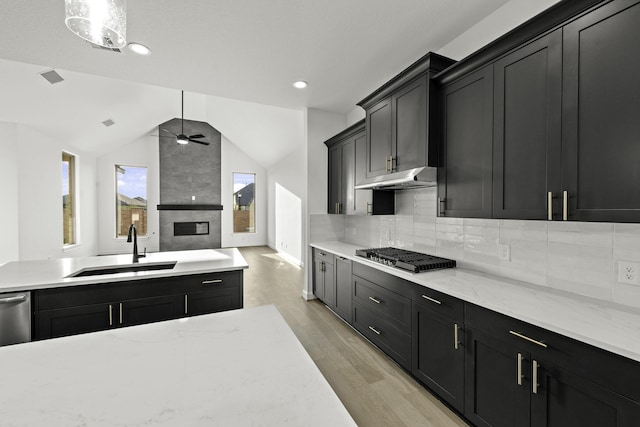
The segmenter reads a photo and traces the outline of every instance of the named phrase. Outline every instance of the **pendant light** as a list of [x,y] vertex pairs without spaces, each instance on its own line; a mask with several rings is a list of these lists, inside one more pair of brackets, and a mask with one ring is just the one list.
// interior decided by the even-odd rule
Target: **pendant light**
[[100,46],[111,48],[123,48],[126,44],[126,0],[65,0],[65,24],[72,32],[83,39]]

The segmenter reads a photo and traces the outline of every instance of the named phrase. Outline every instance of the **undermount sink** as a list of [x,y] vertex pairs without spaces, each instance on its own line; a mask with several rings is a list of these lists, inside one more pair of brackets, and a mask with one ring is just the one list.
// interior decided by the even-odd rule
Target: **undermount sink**
[[177,261],[167,261],[169,262],[148,263],[128,265],[119,266],[115,266],[93,267],[82,269],[71,274],[65,277],[69,278],[90,276],[114,274],[131,272],[148,271],[171,269],[175,267]]

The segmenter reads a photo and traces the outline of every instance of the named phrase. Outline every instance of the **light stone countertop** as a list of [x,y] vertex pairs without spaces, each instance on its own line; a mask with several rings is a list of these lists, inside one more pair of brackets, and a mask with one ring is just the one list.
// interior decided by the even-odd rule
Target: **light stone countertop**
[[146,257],[140,259],[138,264],[151,264],[172,261],[177,261],[175,267],[171,269],[131,272],[70,278],[66,276],[83,269],[114,266],[127,266],[132,265],[132,254],[86,257],[66,258],[43,260],[11,262],[0,266],[0,292],[24,291],[62,286],[72,286],[152,278],[169,277],[184,275],[248,269],[248,264],[236,248],[225,249],[213,249],[147,253]]
[[5,426],[279,426],[356,426],[354,421],[275,307],[257,307],[23,344],[0,347],[0,365],[4,367],[0,392],[0,425]]
[[332,241],[328,242],[311,243],[311,246],[391,274],[398,277],[483,307],[595,346],[640,362],[640,309],[621,305],[505,278],[490,275],[461,268],[448,269],[419,273],[410,273],[397,268],[383,265],[355,255],[355,251],[362,247],[342,242]]

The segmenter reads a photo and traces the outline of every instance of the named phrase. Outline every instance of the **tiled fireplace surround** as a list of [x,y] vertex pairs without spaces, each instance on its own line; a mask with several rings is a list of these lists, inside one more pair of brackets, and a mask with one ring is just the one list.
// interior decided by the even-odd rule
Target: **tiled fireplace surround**
[[[354,216],[315,214],[310,217],[311,242],[334,240],[343,241],[364,247],[395,246],[455,259],[461,267],[522,281],[640,308],[640,286],[623,284],[617,282],[618,260],[640,262],[640,224],[578,222],[443,218],[436,217],[436,188],[396,192],[396,215],[382,216]],[[511,251],[511,261],[500,260],[498,256],[498,244],[509,244]]]

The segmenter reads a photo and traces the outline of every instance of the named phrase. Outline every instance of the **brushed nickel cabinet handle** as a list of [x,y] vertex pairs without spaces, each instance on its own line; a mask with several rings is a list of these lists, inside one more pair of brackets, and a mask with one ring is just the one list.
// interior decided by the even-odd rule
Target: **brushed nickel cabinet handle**
[[367,215],[371,215],[372,213],[372,209],[370,211],[370,207],[372,208],[372,203],[366,202],[366,213]]
[[393,157],[395,156],[390,156],[390,168],[389,172],[393,172],[395,168],[394,167],[394,160],[396,160],[397,159]]
[[568,191],[564,191],[563,194],[563,220],[566,221],[568,220]]
[[443,304],[440,301],[423,294],[422,297],[423,298],[427,300],[437,304],[439,305]]
[[113,307],[110,303],[109,306],[109,326],[113,326]]
[[121,303],[119,303],[119,324],[122,325],[123,323],[123,304]]
[[389,157],[386,157],[385,162],[385,172],[388,173],[389,171]]
[[437,206],[438,212],[438,216],[442,216],[445,214],[446,210],[446,198],[439,198],[438,196],[437,201],[438,208]]
[[457,350],[459,349],[459,327],[457,323],[455,324],[454,325],[454,349]]
[[381,335],[381,331],[377,330],[376,328],[372,326],[368,326],[368,328],[376,334],[379,335]]
[[510,329],[509,333],[520,338],[540,346],[548,349],[548,345],[540,341],[533,339],[522,334],[511,330]]
[[553,220],[553,209],[552,204],[553,194],[552,192],[548,192],[547,196],[548,212],[548,219],[549,221]]
[[523,355],[520,353],[518,353],[517,358],[517,383],[520,387],[522,384],[522,380],[523,376],[522,371],[522,367]]
[[536,360],[533,360],[532,375],[532,393],[537,395],[538,391],[538,385],[539,387],[538,380],[538,369],[540,366]]
[[221,283],[224,281],[221,279],[214,279],[212,280],[208,280],[202,281],[202,284],[205,285],[212,284]]
[[382,301],[374,297],[370,296],[367,298],[377,304],[380,304]]
[[188,296],[186,293],[184,296],[184,314],[188,314]]

